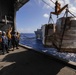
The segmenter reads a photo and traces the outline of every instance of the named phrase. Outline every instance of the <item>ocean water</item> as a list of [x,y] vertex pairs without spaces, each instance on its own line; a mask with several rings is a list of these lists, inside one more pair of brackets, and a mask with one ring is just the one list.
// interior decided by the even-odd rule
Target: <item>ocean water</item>
[[41,40],[36,40],[35,34],[33,33],[21,33],[20,40],[20,44],[27,45],[25,46],[29,46],[39,51],[50,54],[54,55],[54,56],[62,58],[69,61],[69,60],[75,62],[76,62],[76,53],[70,53],[64,52],[66,53],[62,52],[63,53],[59,52],[56,52],[58,51],[54,48],[45,48],[42,43]]

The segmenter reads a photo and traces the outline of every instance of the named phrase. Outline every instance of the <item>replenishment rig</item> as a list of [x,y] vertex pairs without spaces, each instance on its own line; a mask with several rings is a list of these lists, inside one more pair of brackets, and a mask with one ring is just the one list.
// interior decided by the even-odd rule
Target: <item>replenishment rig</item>
[[[76,52],[76,18],[74,14],[69,11],[68,4],[67,4],[63,7],[62,8],[60,7],[61,5],[57,0],[55,3],[53,2],[55,5],[55,12],[51,12],[50,15],[48,23],[45,28],[45,33],[44,34],[45,40],[44,38],[45,46],[50,46],[50,47],[54,46],[58,51],[63,52],[74,52],[72,53]],[[52,23],[49,22],[52,21],[53,21],[52,14],[56,15],[57,17],[57,19],[56,24]],[[58,14],[59,16],[64,9],[65,11],[65,12],[63,16],[63,17],[58,18]],[[48,41],[53,43],[51,44],[53,45],[46,44]],[[49,27],[53,28],[52,29],[52,33],[51,30],[49,33],[50,28]],[[70,14],[71,14],[71,16],[67,15]]]

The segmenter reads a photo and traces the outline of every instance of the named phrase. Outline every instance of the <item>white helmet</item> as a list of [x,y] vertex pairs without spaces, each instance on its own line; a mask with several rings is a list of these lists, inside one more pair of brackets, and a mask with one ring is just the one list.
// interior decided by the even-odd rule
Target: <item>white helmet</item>
[[1,29],[0,32],[2,32]]

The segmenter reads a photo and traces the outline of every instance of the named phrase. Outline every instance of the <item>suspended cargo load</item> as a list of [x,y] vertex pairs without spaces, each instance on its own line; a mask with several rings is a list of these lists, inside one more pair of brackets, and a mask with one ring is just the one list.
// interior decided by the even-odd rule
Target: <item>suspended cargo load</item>
[[[63,17],[61,18],[59,18],[56,23],[56,31],[54,35],[53,42],[54,46],[60,51],[72,52],[76,52],[76,18],[74,17],[66,17],[68,18]],[[65,26],[65,24],[66,24],[66,25]]]
[[44,25],[43,25],[41,29],[42,29],[42,41],[43,45],[47,47],[48,45],[48,47],[52,47],[52,45],[53,47],[52,42],[54,31],[54,24],[46,24]]

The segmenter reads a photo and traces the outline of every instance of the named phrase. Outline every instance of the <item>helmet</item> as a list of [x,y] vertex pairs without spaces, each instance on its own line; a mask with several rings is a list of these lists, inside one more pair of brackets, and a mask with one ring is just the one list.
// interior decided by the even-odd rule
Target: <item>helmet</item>
[[0,32],[2,32],[1,29]]

